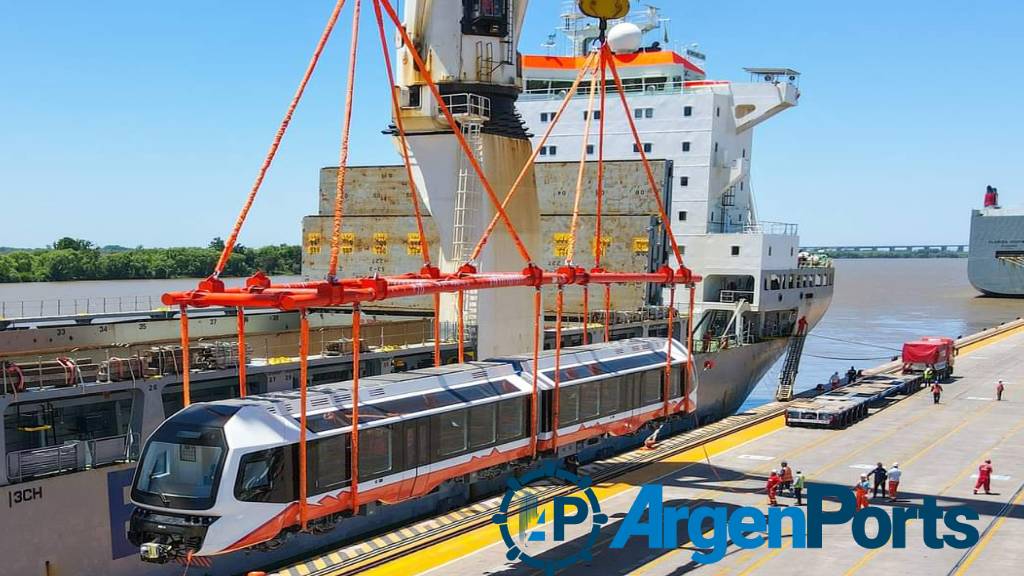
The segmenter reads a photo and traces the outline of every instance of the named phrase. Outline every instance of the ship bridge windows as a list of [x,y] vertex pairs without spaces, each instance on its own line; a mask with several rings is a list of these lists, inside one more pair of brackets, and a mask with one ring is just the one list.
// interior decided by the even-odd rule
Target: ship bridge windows
[[[642,143],[644,153],[651,153],[653,149],[653,144],[649,142],[644,142],[646,143]],[[640,148],[635,142],[633,145],[633,153],[640,153]]]
[[634,108],[634,117],[637,119],[650,119],[654,117],[654,108],[648,107],[643,108]]
[[592,115],[590,111],[583,111],[582,113],[584,122],[585,121],[592,116],[593,121],[597,121],[601,120],[601,110],[593,110]]
[[546,146],[540,146],[540,156],[553,156],[557,155],[557,146],[551,145]]

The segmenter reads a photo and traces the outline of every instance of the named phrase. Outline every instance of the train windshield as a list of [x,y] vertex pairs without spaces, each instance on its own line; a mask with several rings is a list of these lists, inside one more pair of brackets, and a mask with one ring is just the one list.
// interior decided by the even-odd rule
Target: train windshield
[[153,435],[147,445],[136,472],[132,498],[138,503],[167,508],[197,510],[207,509],[213,506],[227,450],[222,428],[223,421],[231,415],[222,413],[214,404],[193,411],[193,408],[180,412],[160,427]]

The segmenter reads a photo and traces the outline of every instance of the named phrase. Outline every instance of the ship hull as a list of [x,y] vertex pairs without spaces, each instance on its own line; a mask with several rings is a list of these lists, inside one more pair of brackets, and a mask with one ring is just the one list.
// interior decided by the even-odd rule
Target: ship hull
[[[47,562],[52,573],[65,573],[122,576],[181,574],[182,567],[176,564],[160,565],[142,563],[138,558],[138,550],[128,542],[125,534],[132,507],[127,497],[134,465],[117,465],[63,476],[57,476],[3,487],[1,498],[9,503],[5,514],[0,515],[0,531],[7,535],[3,548],[9,551],[32,549],[38,554],[6,554],[8,568],[19,574],[45,573]],[[485,486],[458,484],[445,487],[428,497],[380,509],[371,516],[348,519],[329,535],[298,535],[273,552],[240,552],[212,559],[212,567],[193,566],[195,573],[215,575],[243,573],[311,551],[353,540],[390,525],[395,525],[435,513],[438,509],[457,506],[502,488],[503,478],[496,478]],[[695,356],[698,387],[697,419],[677,423],[673,432],[721,419],[736,412],[762,377],[785,350],[786,337]],[[595,447],[591,456],[602,450],[626,450],[642,441],[641,437],[610,439],[606,445]]]
[[1007,213],[1003,210],[986,209],[982,211],[975,210],[972,215],[970,247],[968,265],[968,278],[973,287],[986,296],[1001,297],[1024,298],[1024,214]]

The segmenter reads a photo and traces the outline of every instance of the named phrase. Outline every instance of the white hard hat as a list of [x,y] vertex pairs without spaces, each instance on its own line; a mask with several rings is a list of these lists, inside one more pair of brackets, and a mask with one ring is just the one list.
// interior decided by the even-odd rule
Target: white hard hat
[[894,462],[892,466],[896,468],[900,467],[899,466],[898,462]]

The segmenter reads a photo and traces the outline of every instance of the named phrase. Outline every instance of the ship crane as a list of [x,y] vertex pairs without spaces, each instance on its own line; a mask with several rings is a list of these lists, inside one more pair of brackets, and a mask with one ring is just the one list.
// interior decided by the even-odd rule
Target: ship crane
[[[358,34],[362,0],[348,0],[352,8],[352,35],[329,271],[323,280],[278,285],[259,272],[239,288],[227,288],[220,277],[304,91],[347,0],[338,0],[212,274],[193,290],[164,294],[163,303],[180,308],[183,366],[189,366],[188,309],[195,307],[222,306],[238,308],[240,396],[245,394],[244,308],[267,308],[300,312],[298,496],[295,517],[287,521],[305,531],[318,519],[310,509],[306,477],[309,332],[308,309],[343,306],[352,310],[352,366],[360,366],[360,306],[364,303],[427,294],[435,297],[435,363],[440,364],[438,325],[448,313],[458,327],[459,359],[465,358],[465,294],[477,291],[476,316],[488,329],[479,333],[478,347],[484,355],[531,350],[539,358],[543,320],[540,288],[557,286],[554,369],[553,444],[557,446],[563,289],[574,286],[605,290],[605,339],[610,310],[609,286],[628,282],[664,285],[670,292],[664,386],[659,419],[695,410],[695,396],[688,390],[685,402],[670,406],[669,398],[676,287],[687,287],[692,316],[695,283],[701,280],[685,266],[652,169],[641,142],[611,50],[605,43],[587,57],[544,137],[545,141],[577,91],[589,85],[591,112],[596,101],[604,111],[608,77],[628,122],[675,261],[653,272],[608,271],[601,267],[601,222],[603,153],[598,154],[596,195],[598,219],[594,245],[596,266],[588,271],[574,263],[579,205],[583,191],[583,155],[576,188],[576,207],[564,266],[546,271],[534,262],[539,220],[532,166],[538,155],[513,111],[520,83],[515,46],[528,2],[507,0],[423,0],[407,2],[404,22],[389,0],[371,0],[393,108],[394,136],[409,178],[410,198],[416,215],[423,267],[403,275],[346,277],[338,273],[345,202],[345,181],[359,44]],[[365,503],[359,491],[359,368],[352,370],[350,484],[346,506],[352,512]],[[624,0],[579,0],[582,11],[603,20],[623,17],[629,8]],[[433,253],[423,230],[421,202],[432,213],[443,239]],[[538,387],[534,376],[530,410],[532,456],[537,458]],[[398,36],[397,63],[394,67],[386,29],[392,25]],[[190,405],[190,371],[182,371],[184,406]],[[599,150],[604,150],[604,117],[602,113],[597,127]],[[692,370],[692,329],[686,353]],[[468,199],[471,193],[482,197],[473,209]],[[588,114],[587,128],[596,114]],[[442,300],[462,305],[445,306]]]

